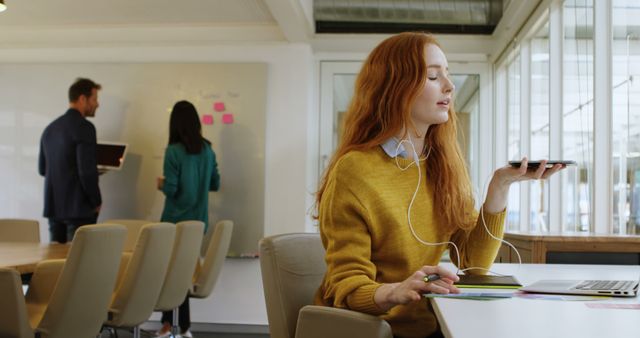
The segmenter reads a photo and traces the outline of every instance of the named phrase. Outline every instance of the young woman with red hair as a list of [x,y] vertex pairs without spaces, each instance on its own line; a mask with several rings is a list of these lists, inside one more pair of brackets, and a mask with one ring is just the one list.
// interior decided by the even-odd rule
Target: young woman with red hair
[[[453,109],[454,86],[449,77],[447,58],[432,35],[421,33],[402,33],[386,39],[371,52],[364,64],[356,81],[354,96],[347,112],[342,140],[326,172],[317,195],[318,216],[321,236],[326,252],[327,272],[315,298],[316,304],[344,308],[380,316],[388,321],[396,337],[440,337],[437,320],[429,304],[421,294],[459,292],[453,283],[458,280],[456,274],[438,265],[443,252],[449,247],[452,261],[461,269],[473,268],[466,273],[485,273],[494,260],[501,243],[491,236],[502,237],[509,184],[522,180],[546,178],[561,169],[561,164],[545,170],[545,162],[536,170],[528,170],[525,157],[520,168],[504,167],[496,170],[489,184],[486,199],[479,213],[474,208],[474,201],[467,169],[456,139],[456,115]],[[425,277],[434,274],[441,276],[437,281],[425,282]]]

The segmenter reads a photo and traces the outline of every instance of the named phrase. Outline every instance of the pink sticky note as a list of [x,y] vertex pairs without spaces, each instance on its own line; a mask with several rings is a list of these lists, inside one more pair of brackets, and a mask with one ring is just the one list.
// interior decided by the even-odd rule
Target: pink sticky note
[[214,122],[213,115],[207,114],[206,114],[202,116],[202,123],[205,125],[212,125]]
[[233,124],[234,121],[233,114],[223,114],[222,116],[222,120],[223,124]]
[[220,102],[214,102],[213,107],[214,111],[219,112],[221,112],[225,110],[225,106],[224,102],[218,101]]

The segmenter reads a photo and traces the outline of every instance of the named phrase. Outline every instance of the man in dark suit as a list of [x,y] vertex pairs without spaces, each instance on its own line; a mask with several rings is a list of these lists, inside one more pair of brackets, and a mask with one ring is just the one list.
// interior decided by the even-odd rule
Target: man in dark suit
[[85,118],[93,117],[98,106],[98,91],[102,87],[88,79],[80,78],[69,88],[69,108],[66,113],[55,120],[45,128],[41,138],[39,160],[39,174],[45,177],[44,195],[44,216],[49,218],[49,225],[51,240],[61,243],[65,243],[72,240],[76,230],[79,226],[96,223],[102,202],[98,181],[98,173],[96,163],[96,131],[94,125]]

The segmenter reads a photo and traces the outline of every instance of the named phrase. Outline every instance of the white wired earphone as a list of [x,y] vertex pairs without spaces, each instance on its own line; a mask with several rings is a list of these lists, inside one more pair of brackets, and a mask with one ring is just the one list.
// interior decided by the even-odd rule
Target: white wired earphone
[[[408,224],[412,234],[417,241],[426,246],[434,246],[450,244],[453,246],[456,252],[457,263],[456,265],[457,269],[456,274],[470,270],[482,270],[493,273],[493,274],[502,276],[502,274],[498,273],[482,267],[471,267],[463,269],[460,269],[460,253],[456,244],[451,241],[433,243],[425,241],[418,236],[415,231],[411,222],[411,209],[420,187],[422,174],[419,162],[427,160],[431,151],[431,145],[424,159],[419,157],[409,135],[408,139],[403,139],[399,141],[394,137],[394,139],[397,143],[395,155],[395,159],[396,165],[400,170],[405,171],[414,164],[415,164],[418,170],[418,182],[408,207],[407,214]],[[405,167],[401,167],[398,161],[399,149],[405,141],[410,144],[412,148],[414,160],[413,162]],[[489,230],[484,219],[483,210],[484,205],[482,204],[479,211],[483,226],[491,238],[499,241],[511,247],[516,253],[518,257],[518,266],[520,267],[522,263],[520,254],[516,248],[509,242],[493,235]],[[491,175],[485,179],[483,187],[483,201],[486,193],[487,183]]]

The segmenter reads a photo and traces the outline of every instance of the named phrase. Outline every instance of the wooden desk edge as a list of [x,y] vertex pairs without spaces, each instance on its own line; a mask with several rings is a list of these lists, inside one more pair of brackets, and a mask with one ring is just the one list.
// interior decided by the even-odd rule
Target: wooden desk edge
[[535,240],[556,241],[560,242],[565,241],[574,241],[597,242],[608,242],[612,241],[623,242],[640,242],[640,235],[620,235],[606,234],[582,233],[565,233],[561,234],[557,233],[534,233],[512,232],[504,232],[504,239],[510,238],[513,239],[527,240],[528,241]]
[[[35,271],[37,264],[41,261],[49,260],[54,259],[62,259],[66,258],[71,247],[71,244],[47,243],[38,243],[38,256],[40,257],[33,262],[22,263],[18,265],[7,265],[3,267],[17,270],[21,275],[26,274],[32,273]],[[32,243],[35,247],[36,243]]]

